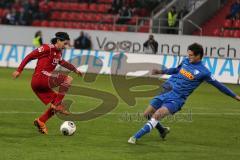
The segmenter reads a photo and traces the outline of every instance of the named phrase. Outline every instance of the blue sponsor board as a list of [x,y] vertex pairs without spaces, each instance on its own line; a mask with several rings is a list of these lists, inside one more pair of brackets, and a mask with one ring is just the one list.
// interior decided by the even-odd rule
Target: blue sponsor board
[[[116,67],[121,70],[121,64],[124,56],[128,56],[126,57],[135,59],[139,54],[132,54],[128,57],[129,54],[126,54],[122,52],[119,53],[111,52],[98,51],[84,50],[69,49],[64,51],[63,58],[70,61],[74,61],[75,66],[87,65],[91,65],[93,67],[97,68],[101,67],[106,69],[109,71],[104,71],[104,73],[110,72],[113,62],[117,62],[118,66]],[[216,58],[204,57],[203,60],[204,65],[209,69],[216,78],[220,81],[228,83],[239,83],[240,65],[240,60],[232,59],[228,58],[224,59],[220,58]],[[0,44],[0,66],[7,67],[16,67],[20,64],[24,57],[32,51],[35,48],[31,46],[15,45],[10,45]],[[177,67],[181,61],[184,57],[182,56],[180,57],[176,55],[175,56],[169,55],[158,55],[161,56],[159,63],[164,66],[171,67]],[[151,55],[147,55],[143,57],[145,62],[149,57],[149,62],[151,62]],[[35,68],[35,62],[28,66],[28,68]]]

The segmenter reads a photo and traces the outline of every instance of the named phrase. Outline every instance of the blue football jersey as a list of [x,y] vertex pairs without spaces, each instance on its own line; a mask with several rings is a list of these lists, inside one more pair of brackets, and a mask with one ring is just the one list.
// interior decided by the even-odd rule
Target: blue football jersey
[[184,99],[185,99],[204,81],[205,81],[211,84],[217,88],[224,93],[232,97],[233,97],[237,96],[233,92],[214,78],[209,70],[203,65],[201,61],[196,63],[190,63],[188,58],[187,58],[182,61],[182,63],[176,68],[164,69],[163,72],[165,74],[174,75],[168,79],[167,82],[169,82],[172,86],[172,91],[180,97]]

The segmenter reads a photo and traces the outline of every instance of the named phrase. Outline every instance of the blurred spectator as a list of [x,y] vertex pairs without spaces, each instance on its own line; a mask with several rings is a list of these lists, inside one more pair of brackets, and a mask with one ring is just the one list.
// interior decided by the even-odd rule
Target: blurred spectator
[[154,36],[153,35],[149,35],[149,39],[143,44],[144,49],[144,53],[149,54],[156,54],[158,51],[158,42],[154,40]]
[[92,45],[91,41],[89,36],[83,33],[85,32],[81,31],[80,34],[80,35],[76,40],[75,38],[74,44],[74,48],[79,49],[91,49]]
[[13,7],[6,15],[5,20],[7,21],[4,23],[12,25],[17,25],[18,23],[18,15],[15,9]]
[[13,8],[17,11],[15,12],[20,12],[21,8],[22,8],[22,4],[20,0],[15,0],[15,3],[13,4],[11,8]]
[[21,8],[20,11],[18,22],[19,25],[30,25],[31,24],[31,20],[32,20],[30,12],[28,10],[24,10],[24,8]]
[[176,32],[175,28],[177,23],[177,15],[178,15],[176,11],[176,8],[175,7],[171,7],[170,10],[169,10],[167,15],[168,25],[169,28],[167,32],[171,34],[175,34]]
[[0,0],[0,8],[6,8],[10,9],[13,4],[14,4],[15,0]]
[[42,37],[42,33],[40,30],[36,32],[32,42],[33,44],[36,48],[40,47],[43,43]]
[[39,3],[40,18],[41,19],[47,19],[50,13],[51,9],[50,5],[49,4],[48,0],[45,0]]
[[184,18],[184,16],[186,16],[189,12],[187,6],[184,7],[184,8],[179,11],[177,18],[180,19]]
[[130,8],[128,6],[124,6],[120,9],[122,10],[119,10],[119,14],[118,17],[119,17],[116,23],[119,24],[124,24],[131,19],[132,15]]
[[240,12],[240,0],[237,0],[231,5],[230,14],[225,18],[230,19],[231,19],[235,17],[238,12]]
[[122,8],[123,4],[123,0],[113,0],[112,7],[110,12],[114,14],[116,14],[120,12],[118,11]]
[[40,18],[39,9],[39,4],[38,0],[32,0],[30,4],[31,14],[32,12],[32,18],[35,19],[39,19]]

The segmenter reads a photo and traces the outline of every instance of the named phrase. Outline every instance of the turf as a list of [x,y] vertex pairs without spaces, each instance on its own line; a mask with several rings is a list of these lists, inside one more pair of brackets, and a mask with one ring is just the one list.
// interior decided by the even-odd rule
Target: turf
[[[129,160],[149,159],[180,160],[222,160],[226,159],[231,160],[239,160],[240,154],[239,150],[240,146],[240,103],[224,95],[208,84],[202,84],[189,98],[182,111],[177,114],[173,117],[169,117],[163,121],[163,124],[171,127],[171,132],[165,141],[160,139],[156,130],[142,138],[137,145],[131,145],[127,143],[128,138],[143,125],[145,121],[138,113],[142,113],[151,98],[137,98],[137,106],[131,107],[121,100],[112,86],[109,76],[103,75],[98,77],[95,83],[85,83],[80,78],[74,76],[73,84],[82,86],[89,87],[111,93],[119,98],[118,107],[111,112],[105,115],[89,121],[80,122],[76,122],[77,130],[73,136],[66,137],[61,135],[59,131],[59,126],[63,121],[56,117],[52,118],[48,123],[49,135],[45,136],[38,133],[32,124],[33,120],[41,114],[46,108],[37,98],[31,90],[30,85],[32,70],[25,70],[20,78],[16,80],[11,79],[11,74],[15,69],[0,68],[0,100],[1,104],[0,109],[0,159],[6,159],[10,160],[19,159],[23,160],[34,159],[32,160],[63,159],[114,160],[124,159]],[[75,112],[84,112],[92,109],[101,102],[95,99],[82,96],[68,96],[65,98],[75,100],[71,110]],[[226,85],[239,94],[240,94],[239,85]]]

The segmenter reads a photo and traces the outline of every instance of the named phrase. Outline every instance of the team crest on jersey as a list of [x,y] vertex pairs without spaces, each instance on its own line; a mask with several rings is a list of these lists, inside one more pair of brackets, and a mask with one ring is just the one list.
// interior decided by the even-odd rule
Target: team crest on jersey
[[60,59],[56,58],[53,58],[52,66],[53,65],[57,65],[59,63]]
[[196,75],[200,73],[198,70],[194,70],[194,75]]
[[189,72],[182,68],[180,71],[180,75],[181,74],[185,77],[191,80],[195,79],[194,78],[194,77],[191,72]]

